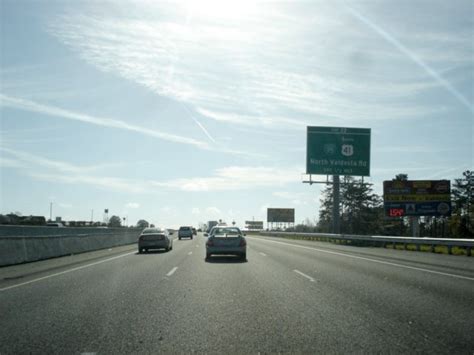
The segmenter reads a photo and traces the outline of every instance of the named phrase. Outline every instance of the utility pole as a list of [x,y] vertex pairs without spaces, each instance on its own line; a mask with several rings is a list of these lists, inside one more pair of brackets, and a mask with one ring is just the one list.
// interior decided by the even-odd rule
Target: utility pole
[[50,202],[50,221],[52,221],[52,210],[53,202]]
[[93,219],[94,211],[92,208],[91,213],[91,225],[93,223]]

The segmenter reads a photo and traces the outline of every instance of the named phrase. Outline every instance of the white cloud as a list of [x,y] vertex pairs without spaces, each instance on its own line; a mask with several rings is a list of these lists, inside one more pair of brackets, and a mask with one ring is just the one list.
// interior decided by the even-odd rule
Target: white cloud
[[[381,44],[379,36],[355,19],[353,14],[333,4],[327,5],[318,1],[316,11],[303,11],[297,6],[279,3],[257,3],[252,16],[220,22],[206,14],[191,17],[181,5],[156,2],[136,10],[137,16],[126,19],[111,12],[106,16],[91,11],[82,15],[70,14],[55,18],[49,28],[50,33],[75,50],[88,62],[105,71],[111,72],[146,87],[156,93],[188,104],[206,117],[231,124],[283,128],[298,127],[312,121],[332,121],[337,118],[344,124],[362,120],[366,122],[384,119],[417,118],[440,110],[432,104],[415,103],[409,98],[446,85],[443,81],[420,77],[419,71],[407,59],[407,53],[394,51],[385,43]],[[453,53],[452,57],[465,58],[469,44],[469,36],[456,33],[444,33],[443,41]],[[420,52],[436,48],[437,44],[412,37]],[[191,117],[211,141],[215,140],[202,123]],[[423,33],[434,38],[439,31],[423,28]],[[160,14],[160,18],[139,15],[144,12]],[[464,62],[460,59],[450,65]]]
[[4,156],[0,156],[0,167],[3,168],[23,168],[25,167],[20,161],[3,157]]
[[135,202],[130,202],[126,204],[126,207],[129,208],[134,209],[138,209],[140,206],[140,204]]
[[291,204],[296,205],[305,205],[309,204],[313,200],[314,202],[314,198],[312,198],[311,194],[306,193],[302,193],[285,191],[277,191],[272,193],[273,196],[289,201]]
[[195,207],[193,208],[192,209],[192,215],[200,215],[200,209]]
[[[3,147],[0,147],[0,151],[13,155],[17,160],[1,159],[11,167],[22,168],[23,162],[30,166],[36,166],[36,169],[28,169],[25,173],[36,179],[56,183],[93,185],[97,187],[133,193],[158,192],[164,187],[186,191],[216,191],[249,189],[266,186],[281,186],[291,182],[298,182],[300,177],[299,169],[294,167],[285,169],[280,169],[265,167],[256,167],[234,166],[216,169],[214,175],[209,177],[180,178],[173,180],[165,181],[147,180],[149,181],[127,179],[109,176],[99,176],[91,173],[102,166],[79,166],[69,163],[53,160],[36,155]],[[127,208],[138,208],[139,204],[129,203]]]
[[69,209],[73,207],[73,205],[68,203],[58,203],[58,206],[65,209]]
[[214,217],[223,215],[220,209],[216,207],[207,207],[205,210],[205,214]]
[[300,183],[300,171],[297,167],[276,169],[278,168],[260,167],[231,166],[228,167],[216,169],[213,176],[207,177],[181,178],[164,182],[152,182],[153,186],[164,187],[185,191],[217,191],[234,190],[249,189],[268,186],[282,186],[291,183]]
[[37,155],[0,146],[0,151],[14,156],[16,159],[1,158],[7,160],[10,167],[21,168],[29,167],[25,170],[25,174],[36,179],[55,183],[80,184],[91,185],[112,190],[125,191],[136,193],[146,192],[148,188],[152,188],[150,185],[142,181],[136,181],[114,177],[90,175],[93,172],[115,164],[110,164],[86,166],[80,166],[65,162],[50,159]]
[[64,109],[52,106],[40,104],[32,101],[0,94],[0,105],[6,107],[10,107],[27,111],[39,113],[62,118],[64,119],[78,121],[94,125],[125,130],[172,142],[196,146],[200,148],[209,148],[207,143],[190,138],[176,135],[130,124],[124,121],[108,118],[93,116]]
[[45,173],[30,171],[29,170],[28,175],[36,179],[56,183],[64,183],[77,185],[79,184],[86,185],[90,185],[106,189],[132,193],[142,193],[147,192],[146,186],[144,186],[141,182],[113,177],[103,177],[84,175],[80,175],[74,174],[70,175],[55,173]]
[[77,166],[70,163],[54,160],[49,159],[33,154],[26,152],[8,148],[0,146],[0,151],[2,151],[17,158],[16,160],[7,159],[12,163],[13,162],[17,167],[26,166],[24,163],[27,163],[28,166],[34,165],[39,166],[44,168],[48,168],[57,170],[61,172],[72,173],[82,173],[95,170],[101,169],[112,166],[116,166],[120,164],[104,164],[89,166]]
[[260,206],[259,211],[261,212],[259,213],[265,214],[267,213],[267,209],[271,207],[272,206],[268,203],[263,204],[265,205]]
[[472,112],[474,112],[474,108],[471,102],[448,81],[444,78],[430,66],[401,42],[374,22],[353,8],[348,6],[346,7],[356,18],[373,30],[388,42],[409,58],[428,74],[431,77],[442,86],[465,106]]

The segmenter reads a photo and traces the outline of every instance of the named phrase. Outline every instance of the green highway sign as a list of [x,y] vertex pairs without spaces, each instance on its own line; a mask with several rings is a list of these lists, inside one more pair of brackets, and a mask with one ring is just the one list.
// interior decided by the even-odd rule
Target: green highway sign
[[306,173],[311,174],[358,176],[370,176],[370,146],[371,130],[366,128],[315,127],[307,126],[307,150]]

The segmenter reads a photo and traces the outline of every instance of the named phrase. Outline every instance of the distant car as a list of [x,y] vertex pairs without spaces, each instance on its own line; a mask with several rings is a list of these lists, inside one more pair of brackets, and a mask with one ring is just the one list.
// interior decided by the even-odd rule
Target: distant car
[[197,232],[196,228],[192,228],[192,231],[193,235],[197,235]]
[[64,225],[62,223],[58,222],[50,222],[45,225],[48,227],[64,227]]
[[204,235],[209,237],[206,243],[206,260],[209,260],[212,255],[235,255],[240,256],[242,260],[246,260],[246,250],[247,244],[244,233],[239,228],[235,227],[216,226],[212,228],[211,233]]
[[183,238],[188,238],[193,239],[193,234],[192,227],[186,226],[182,226],[179,228],[178,235],[178,239],[180,240]]
[[151,249],[164,249],[168,251],[173,249],[173,240],[168,232],[168,231],[158,228],[145,228],[139,237],[138,244],[138,253],[146,252]]

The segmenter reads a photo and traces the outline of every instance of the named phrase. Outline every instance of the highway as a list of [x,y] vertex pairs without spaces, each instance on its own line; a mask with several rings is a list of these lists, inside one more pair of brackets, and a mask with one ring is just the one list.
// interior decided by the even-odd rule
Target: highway
[[248,236],[248,262],[243,262],[232,257],[215,257],[209,262],[204,261],[206,237],[199,235],[192,240],[175,240],[173,251],[137,254],[136,246],[132,245],[21,265],[0,268],[0,354],[43,353],[89,353],[108,354],[143,353],[327,353],[474,353],[474,258],[348,246],[315,242]]

